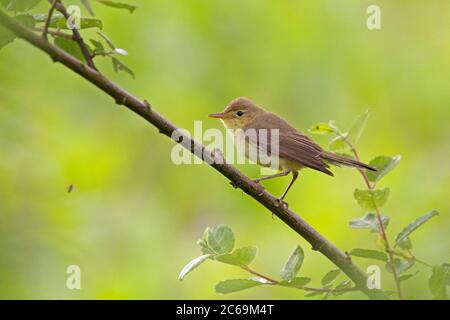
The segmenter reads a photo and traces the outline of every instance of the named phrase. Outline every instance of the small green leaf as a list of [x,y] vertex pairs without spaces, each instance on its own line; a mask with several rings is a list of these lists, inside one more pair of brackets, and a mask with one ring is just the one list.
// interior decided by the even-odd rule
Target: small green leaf
[[334,270],[329,271],[322,279],[321,282],[324,286],[328,285],[335,280],[340,273],[340,270],[338,269]]
[[369,210],[374,210],[382,207],[386,204],[390,191],[388,187],[383,189],[373,190],[365,190],[355,189],[354,193],[354,197],[362,209]]
[[262,285],[269,283],[264,279],[260,278],[252,278],[250,279],[235,279],[222,281],[218,283],[215,287],[215,291],[218,293],[226,294],[235,292]]
[[288,259],[280,273],[281,276],[284,280],[288,281],[292,281],[292,280],[296,275],[301,267],[304,259],[304,254],[303,249],[299,246],[296,247],[296,248]]
[[181,271],[178,277],[179,280],[182,281],[186,275],[194,269],[196,268],[206,260],[212,256],[213,255],[206,254],[208,255],[203,255],[196,258],[189,262]]
[[229,253],[233,250],[235,239],[232,229],[225,225],[218,225],[218,226],[207,228],[205,232],[206,234],[206,240],[208,247],[214,252],[218,254]]
[[112,50],[114,50],[116,47],[112,41],[111,41],[109,37],[108,37],[103,33],[99,31],[96,33],[99,34],[105,41]]
[[380,180],[397,166],[401,159],[400,155],[395,156],[379,156],[370,161],[369,165],[378,170],[376,171],[366,171],[367,176],[370,182],[376,183]]
[[346,136],[347,138],[348,133],[344,133],[340,136],[338,136],[332,139],[329,143],[329,148],[330,150],[341,154],[351,152],[350,147],[345,140]]
[[112,1],[101,0],[97,0],[97,2],[107,6],[119,9],[125,9],[129,11],[131,13],[133,13],[136,8],[136,6],[124,3]]
[[1,3],[4,8],[10,11],[19,12],[24,12],[29,10],[36,6],[40,1],[41,0],[1,0]]
[[318,123],[314,125],[313,125],[308,131],[314,134],[326,134],[333,133],[335,132],[332,126],[331,126],[327,123]]
[[[370,229],[372,233],[373,232],[378,232],[379,230],[379,222],[376,213],[367,213],[366,215],[360,218],[351,220],[349,221],[349,225],[351,228],[358,229]],[[385,216],[381,216],[381,219],[385,228],[388,226],[390,220],[389,217]]]
[[396,241],[395,246],[396,246],[403,240],[409,236],[412,232],[416,230],[426,222],[433,217],[439,215],[439,214],[440,213],[435,210],[434,210],[418,218],[412,223],[410,224],[404,229],[396,236]]
[[363,114],[358,117],[351,128],[348,132],[348,134],[347,139],[354,145],[356,145],[360,138],[365,125],[367,121],[369,115],[369,111],[367,109]]
[[[82,17],[80,20],[80,29],[84,29],[95,28],[101,29],[103,28],[103,24],[101,20],[97,18],[91,17]],[[50,24],[49,27],[67,30],[72,29],[67,24],[67,20],[63,17],[58,17],[60,18],[52,19]]]
[[83,5],[89,13],[90,14],[93,16],[95,16],[95,13],[93,11],[90,3],[89,0],[81,0],[81,1]]
[[326,293],[327,292],[321,291],[312,291],[304,295],[306,297],[312,297],[322,295]]
[[375,250],[357,248],[350,251],[350,255],[358,257],[367,258],[369,258],[386,262],[388,259],[387,255],[383,252]]
[[[8,29],[0,25],[0,49],[12,42],[13,42],[16,37],[16,35]],[[18,22],[19,22],[25,26],[30,28],[34,27],[35,23],[33,16],[26,14],[22,14],[24,15],[19,15],[13,18],[14,19]]]
[[113,67],[116,72],[123,71],[124,71],[131,75],[134,80],[135,76],[135,75],[133,71],[123,63],[119,60],[117,58],[111,57],[113,65]]
[[413,274],[406,274],[402,275],[399,277],[399,281],[402,282],[407,280],[415,276],[418,272],[417,272]]
[[290,287],[302,289],[303,287],[311,281],[311,278],[305,277],[296,277],[289,281],[284,280],[280,282],[279,281],[279,285],[287,287]]
[[398,243],[398,245],[401,249],[406,250],[411,250],[413,246],[412,247],[412,243],[409,237],[407,237],[405,238]]
[[201,248],[201,252],[204,254],[215,254],[215,252],[211,249],[208,247],[207,242],[205,239],[201,239],[197,241],[197,243]]
[[105,49],[102,43],[99,41],[95,39],[90,39],[90,41],[94,47],[95,49],[95,53],[98,54],[103,54],[105,53]]
[[245,246],[247,247],[243,247],[236,249],[231,253],[227,253],[219,255],[215,257],[216,260],[225,263],[240,266],[246,266],[250,264],[254,259],[256,255],[257,251],[257,248],[253,246]]
[[[394,261],[394,265],[398,275],[399,274],[400,274],[411,268],[414,264],[415,262],[413,259],[409,260],[404,260],[397,258],[395,258]],[[392,269],[390,263],[386,263],[386,270],[391,273],[392,273]]]
[[349,280],[344,280],[335,287],[332,292],[333,295],[336,296],[342,295],[348,292],[349,291],[345,291],[345,289],[348,289],[352,287],[352,282]]
[[444,300],[448,299],[447,289],[448,283],[448,279],[450,276],[450,266],[444,264],[440,266],[434,266],[432,270],[432,274],[428,282],[429,288],[432,294],[434,299]]
[[54,40],[54,44],[68,53],[81,61],[84,61],[84,57],[79,46],[78,45],[75,41],[61,37],[56,37]]

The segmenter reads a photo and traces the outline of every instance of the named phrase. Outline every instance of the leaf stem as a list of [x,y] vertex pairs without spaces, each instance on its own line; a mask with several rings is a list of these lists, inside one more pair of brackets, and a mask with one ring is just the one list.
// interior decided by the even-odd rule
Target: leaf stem
[[260,273],[254,270],[247,266],[241,266],[241,268],[252,274],[257,276],[266,280],[272,284],[279,284],[279,282],[273,279],[263,275]]
[[[338,292],[357,291],[361,290],[356,287],[348,288],[335,289],[329,288],[317,288],[305,286],[300,286],[298,287],[292,287],[299,289],[312,292],[333,292],[331,291]],[[248,266],[241,266],[241,268],[248,272],[261,278],[268,281],[271,285],[276,285],[280,284],[280,282],[262,274],[252,269]]]
[[[373,203],[375,210],[379,226],[379,233],[382,237],[385,245],[385,250],[389,257],[389,262],[393,275],[399,297],[401,301],[403,298],[399,277],[397,271],[395,267],[395,263],[393,253],[390,245],[388,239],[385,228],[383,223],[381,214],[380,210],[374,200]],[[357,161],[361,161],[359,155],[355,147],[339,130],[335,130],[335,133],[348,145],[354,156]],[[374,185],[370,183],[370,182],[364,169],[358,169],[370,193],[372,194],[374,189]]]

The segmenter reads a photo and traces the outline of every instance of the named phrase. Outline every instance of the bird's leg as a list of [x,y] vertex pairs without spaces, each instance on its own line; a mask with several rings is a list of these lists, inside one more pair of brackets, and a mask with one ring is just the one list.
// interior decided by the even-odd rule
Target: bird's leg
[[286,196],[288,192],[298,177],[298,172],[296,171],[291,171],[292,173],[292,179],[289,184],[285,191],[283,193],[278,199],[279,202],[283,204],[287,207],[287,203],[282,200],[286,197]]
[[291,172],[289,171],[285,171],[280,173],[267,176],[259,178],[253,180],[254,182],[259,183],[261,181],[268,180],[273,178],[285,176],[289,174]]

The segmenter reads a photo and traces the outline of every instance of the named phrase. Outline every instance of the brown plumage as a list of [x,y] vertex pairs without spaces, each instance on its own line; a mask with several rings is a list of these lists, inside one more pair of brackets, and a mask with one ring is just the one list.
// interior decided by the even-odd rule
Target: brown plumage
[[[279,154],[280,164],[279,169],[284,170],[286,174],[292,171],[293,179],[285,192],[280,199],[282,200],[297,177],[297,171],[305,167],[320,171],[333,177],[333,173],[329,169],[329,164],[340,166],[341,165],[353,167],[360,169],[377,170],[370,166],[359,161],[324,150],[311,139],[296,129],[283,119],[272,113],[266,111],[245,97],[241,97],[232,101],[225,109],[222,113],[213,114],[209,116],[215,118],[220,118],[228,129],[239,129],[246,130],[253,129],[257,132],[262,129],[266,130],[268,135],[267,143],[255,140],[253,136],[245,136],[246,143],[256,144],[260,150],[270,153],[271,129],[278,129],[279,135]],[[283,174],[276,175],[257,179],[258,182],[268,178],[283,175]]]

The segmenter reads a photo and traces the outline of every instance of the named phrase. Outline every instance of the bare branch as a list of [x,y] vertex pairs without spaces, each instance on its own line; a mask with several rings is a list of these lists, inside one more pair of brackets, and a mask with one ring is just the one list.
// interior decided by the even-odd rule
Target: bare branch
[[[84,41],[76,27],[72,27],[74,28],[71,28],[73,35],[73,40],[77,42],[79,46],[85,60],[88,66],[95,70],[97,70],[87,47]],[[54,0],[56,1],[49,0],[49,1],[55,8],[57,10],[64,16],[67,21],[69,21],[70,17],[71,17],[62,3],[61,0]]]
[[[233,185],[241,189],[265,207],[311,244],[313,249],[319,251],[344,272],[355,284],[357,289],[363,292],[372,299],[389,299],[381,290],[367,288],[367,275],[360,269],[342,252],[320,234],[302,218],[287,208],[280,205],[277,199],[230,164],[214,162],[210,165],[233,183]],[[26,28],[0,10],[0,23],[20,37],[48,54],[55,61],[61,63],[94,85],[113,98],[117,104],[124,105],[156,127],[160,133],[170,137],[177,127],[150,106],[148,102],[136,98],[92,68],[87,68],[85,64]],[[203,154],[212,154],[203,145],[188,136],[182,136],[188,143],[182,145],[189,145],[189,150],[194,153],[203,152]]]
[[46,19],[42,35],[47,41],[47,35],[49,27],[53,13],[55,9],[55,6],[58,0],[53,0]]

